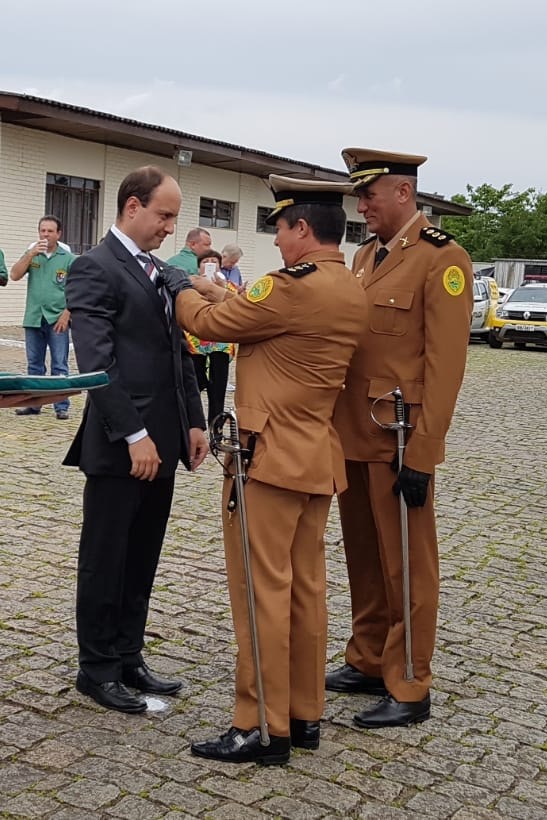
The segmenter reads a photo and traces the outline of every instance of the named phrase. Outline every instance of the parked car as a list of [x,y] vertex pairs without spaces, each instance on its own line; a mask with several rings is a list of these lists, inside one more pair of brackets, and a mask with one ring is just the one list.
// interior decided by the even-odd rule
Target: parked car
[[494,348],[501,348],[504,342],[513,342],[516,349],[523,349],[528,344],[547,346],[547,283],[533,283],[517,287],[497,309],[488,337],[488,344]]
[[499,296],[498,299],[498,307],[505,302],[512,292],[513,292],[514,288],[498,287]]
[[470,336],[487,339],[498,304],[498,289],[496,281],[491,277],[475,276],[473,287],[474,302],[470,328]]

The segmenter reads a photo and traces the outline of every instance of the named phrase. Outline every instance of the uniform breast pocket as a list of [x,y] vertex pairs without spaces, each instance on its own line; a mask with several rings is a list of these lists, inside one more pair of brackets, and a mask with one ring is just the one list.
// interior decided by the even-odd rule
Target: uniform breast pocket
[[410,311],[414,296],[413,292],[396,289],[383,289],[376,293],[371,310],[370,328],[372,332],[391,335],[404,335],[408,329]]

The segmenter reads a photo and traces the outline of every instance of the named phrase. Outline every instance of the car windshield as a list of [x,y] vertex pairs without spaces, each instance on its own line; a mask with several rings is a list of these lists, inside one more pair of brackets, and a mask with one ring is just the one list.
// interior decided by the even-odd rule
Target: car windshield
[[536,288],[527,286],[525,287],[516,289],[508,298],[506,302],[519,302],[542,303],[547,303],[547,288]]

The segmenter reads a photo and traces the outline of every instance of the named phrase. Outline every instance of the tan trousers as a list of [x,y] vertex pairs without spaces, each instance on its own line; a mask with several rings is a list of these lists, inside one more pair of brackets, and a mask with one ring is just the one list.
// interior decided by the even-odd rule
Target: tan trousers
[[[270,733],[277,736],[289,736],[289,719],[318,720],[323,713],[327,626],[325,562],[323,537],[331,500],[329,496],[299,493],[249,479],[245,489],[260,652],[267,721]],[[225,551],[233,620],[238,647],[236,670],[236,700],[233,725],[245,730],[258,726],[257,699],[238,511],[231,518],[225,509],[232,484],[232,479],[225,479],[223,491],[223,518]]]
[[417,701],[424,698],[431,685],[431,660],[434,649],[439,587],[438,555],[433,502],[433,482],[431,480],[425,507],[408,509],[413,664],[415,679],[412,683],[405,680],[405,658],[399,501],[391,490],[396,477],[388,463],[366,463],[347,461],[346,465],[349,487],[339,498],[340,511],[352,601],[352,634],[346,649],[346,661],[366,675],[383,677],[388,691],[399,701]]

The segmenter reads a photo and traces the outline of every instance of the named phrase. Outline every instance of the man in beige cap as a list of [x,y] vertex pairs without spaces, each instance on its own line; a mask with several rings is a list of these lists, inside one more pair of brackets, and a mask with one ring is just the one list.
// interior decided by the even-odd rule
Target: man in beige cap
[[[335,426],[343,443],[349,487],[338,497],[352,599],[352,635],[346,647],[346,664],[326,676],[328,690],[386,696],[354,717],[358,726],[368,728],[405,725],[426,720],[430,715],[431,660],[434,647],[438,598],[439,574],[433,493],[435,465],[444,460],[444,443],[465,368],[473,295],[471,262],[466,252],[446,233],[430,224],[416,206],[417,170],[426,157],[350,148],[342,152],[359,200],[358,208],[373,234],[356,253],[352,271],[368,296],[369,318],[335,410]],[[402,519],[397,494],[402,492],[408,510],[410,601],[410,641],[405,641],[403,596]],[[370,412],[383,424],[395,423],[393,390],[400,387],[409,421],[402,469],[398,472],[396,431],[377,426]],[[406,646],[412,649],[412,660],[405,656]]]
[[[332,424],[334,406],[367,317],[365,294],[345,264],[338,247],[346,229],[342,195],[352,192],[350,185],[270,176],[276,204],[267,221],[276,226],[276,238],[285,266],[260,278],[243,294],[232,294],[209,283],[193,282],[224,301],[211,305],[194,290],[185,288],[176,299],[177,322],[195,335],[212,340],[231,339],[239,343],[235,400],[243,447],[247,447],[250,434],[257,437],[245,491],[266,717],[270,735],[270,745],[261,745],[255,671],[252,654],[238,509],[233,515],[226,510],[234,480],[225,478],[223,497],[223,521],[228,580],[238,651],[236,674],[236,702],[232,728],[218,738],[192,744],[194,755],[232,762],[256,761],[267,764],[287,762],[291,745],[315,750],[319,744],[319,720],[323,711],[327,621],[325,595],[325,564],[323,536],[332,493],[345,487],[344,459],[341,446]],[[167,286],[175,293],[180,285],[167,279]]]

